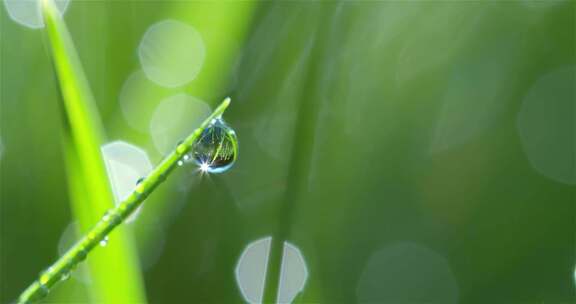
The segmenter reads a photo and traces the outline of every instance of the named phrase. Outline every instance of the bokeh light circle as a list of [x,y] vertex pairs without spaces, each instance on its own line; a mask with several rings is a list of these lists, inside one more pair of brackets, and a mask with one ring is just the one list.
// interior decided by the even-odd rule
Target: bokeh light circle
[[165,20],[154,24],[146,31],[140,43],[138,50],[138,54],[141,66],[147,77],[158,84],[167,87],[177,87],[182,86],[193,80],[199,73],[205,59],[206,50],[200,33],[193,27],[185,23],[174,20]]
[[458,303],[459,294],[457,281],[447,260],[440,254],[428,248],[413,242],[398,242],[377,251],[371,256],[358,282],[357,289],[357,299],[359,303]]
[[173,94],[173,90],[161,86],[149,80],[141,69],[130,74],[124,83],[119,94],[119,104],[124,118],[130,127],[142,132],[149,132],[149,123],[153,113],[159,103],[165,98]]
[[182,93],[165,98],[158,106],[153,113],[150,123],[150,133],[153,142],[158,151],[164,155],[168,154],[176,145],[179,141],[183,139],[196,129],[211,113],[211,109],[204,101],[186,94]]
[[553,180],[563,183],[576,184],[576,120],[574,115],[576,104],[576,93],[574,87],[576,80],[576,66],[570,66],[557,69],[539,78],[526,95],[519,113],[517,123],[518,130],[525,153],[533,168],[541,174]]
[[[4,4],[7,12],[11,19],[24,26],[35,29],[44,27],[44,23],[40,9],[41,0],[4,0]],[[63,14],[66,10],[70,1],[68,0],[52,0],[60,13]]]
[[[101,149],[103,157],[114,195],[116,204],[120,203],[132,194],[135,188],[139,179],[145,177],[152,169],[152,164],[146,152],[138,147],[123,141],[115,141],[104,145]],[[135,220],[143,206],[142,204],[134,213],[129,216],[126,222],[131,222]]]

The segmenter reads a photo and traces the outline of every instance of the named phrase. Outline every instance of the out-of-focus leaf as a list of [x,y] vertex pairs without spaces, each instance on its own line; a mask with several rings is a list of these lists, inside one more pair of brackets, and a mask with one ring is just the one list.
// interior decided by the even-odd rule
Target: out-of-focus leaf
[[[101,217],[105,211],[113,206],[113,198],[100,151],[104,136],[100,119],[86,78],[66,25],[50,0],[44,0],[42,7],[50,48],[61,91],[67,121],[68,133],[65,139],[66,153],[71,200],[73,212],[80,225],[80,229],[85,231]],[[128,303],[145,302],[141,276],[138,266],[138,261],[130,234],[123,227],[119,227],[111,236],[109,243],[105,248],[98,250],[88,259],[93,285],[93,299],[98,302],[107,303]]]

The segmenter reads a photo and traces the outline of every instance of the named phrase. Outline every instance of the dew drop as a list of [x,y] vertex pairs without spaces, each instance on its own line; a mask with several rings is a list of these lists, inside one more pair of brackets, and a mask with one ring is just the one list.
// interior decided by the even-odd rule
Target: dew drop
[[191,156],[200,167],[200,171],[212,173],[220,173],[225,171],[232,167],[237,157],[238,151],[238,144],[237,137],[233,129],[228,126],[223,120],[219,118],[212,121],[210,125],[202,132],[199,138],[195,142],[192,149]]
[[99,243],[100,246],[105,247],[108,243],[108,238],[106,235],[106,237],[102,239]]
[[138,185],[144,181],[145,179],[146,178],[142,177],[138,179],[136,183],[136,185]]
[[110,215],[109,211],[106,211],[102,218],[103,221],[109,221],[110,219]]
[[[190,154],[192,153],[186,153],[177,161],[177,165],[179,166],[183,166],[188,164],[191,162],[191,158]],[[179,150],[179,153],[183,153],[184,150],[185,152],[184,148],[183,148]],[[183,145],[179,145],[178,147],[184,147]]]
[[70,277],[70,272],[66,272],[62,274],[60,278],[62,280],[60,281],[65,281],[69,279]]

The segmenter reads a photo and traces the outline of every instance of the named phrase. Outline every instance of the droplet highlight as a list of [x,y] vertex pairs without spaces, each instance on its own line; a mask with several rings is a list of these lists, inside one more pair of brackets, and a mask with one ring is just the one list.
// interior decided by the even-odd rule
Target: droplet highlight
[[102,239],[99,243],[99,244],[101,247],[105,247],[108,243],[108,239],[109,240],[107,236],[106,237]]

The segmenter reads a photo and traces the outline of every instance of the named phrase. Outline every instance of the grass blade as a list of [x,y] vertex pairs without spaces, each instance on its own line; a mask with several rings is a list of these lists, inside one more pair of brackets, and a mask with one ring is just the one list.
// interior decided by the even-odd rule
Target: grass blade
[[[104,133],[90,89],[68,30],[59,13],[51,0],[43,0],[41,7],[45,22],[47,35],[54,65],[60,86],[69,132],[65,142],[65,148],[72,208],[73,213],[82,231],[86,230],[101,217],[103,213],[114,205],[113,198],[100,150],[104,137]],[[146,301],[137,257],[131,236],[123,229],[118,229],[111,239],[106,249],[97,251],[88,263],[92,280],[91,292],[94,301],[108,303],[140,303]],[[110,276],[110,271],[114,271],[114,276]],[[41,291],[45,291],[41,283]],[[51,272],[50,267],[45,273]]]

